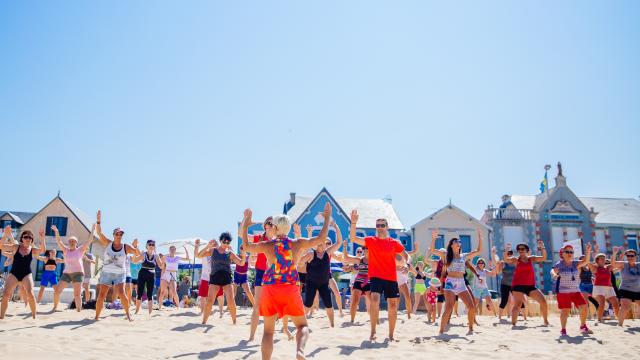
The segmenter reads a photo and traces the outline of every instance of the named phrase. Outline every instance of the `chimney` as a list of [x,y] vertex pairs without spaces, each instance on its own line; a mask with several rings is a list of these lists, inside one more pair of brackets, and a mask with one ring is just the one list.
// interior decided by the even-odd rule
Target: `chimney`
[[291,192],[290,195],[290,201],[289,199],[290,206],[291,206],[295,205],[296,199],[296,194],[295,192]]

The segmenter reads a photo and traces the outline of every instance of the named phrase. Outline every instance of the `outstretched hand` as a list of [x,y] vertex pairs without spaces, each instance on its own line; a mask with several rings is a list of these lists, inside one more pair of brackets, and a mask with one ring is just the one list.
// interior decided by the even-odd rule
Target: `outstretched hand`
[[101,210],[98,210],[96,215],[96,219],[97,223],[100,223],[101,221]]
[[55,235],[59,235],[59,231],[56,225],[52,225],[51,228],[51,229],[54,233]]
[[359,217],[358,213],[356,209],[355,209],[351,212],[350,221],[351,219],[351,224],[354,225],[358,223]]
[[252,222],[252,210],[250,209],[245,209],[244,212],[243,223],[245,226],[249,226]]
[[5,226],[3,230],[3,234],[6,236],[9,236],[12,232],[11,226],[10,225],[6,225],[8,226]]
[[41,239],[44,239],[45,235],[44,227],[41,227],[39,230],[39,235]]
[[132,243],[132,245],[134,249],[138,249],[138,240],[139,239],[135,238]]

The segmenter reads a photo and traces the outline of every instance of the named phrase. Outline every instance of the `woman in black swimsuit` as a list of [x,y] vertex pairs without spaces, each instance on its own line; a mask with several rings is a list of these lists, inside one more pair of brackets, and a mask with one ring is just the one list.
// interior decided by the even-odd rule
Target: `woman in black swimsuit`
[[6,226],[4,230],[2,238],[0,241],[0,251],[13,252],[13,263],[8,277],[7,278],[0,311],[0,319],[3,319],[7,309],[9,299],[18,285],[22,285],[26,293],[28,301],[34,320],[36,316],[36,304],[33,292],[34,283],[31,274],[31,263],[33,259],[33,252],[37,255],[45,252],[44,228],[40,230],[40,234],[41,243],[40,248],[33,247],[34,237],[33,233],[28,230],[24,230],[20,236],[19,245],[14,242],[8,243],[7,240],[12,238],[12,231],[10,226]]

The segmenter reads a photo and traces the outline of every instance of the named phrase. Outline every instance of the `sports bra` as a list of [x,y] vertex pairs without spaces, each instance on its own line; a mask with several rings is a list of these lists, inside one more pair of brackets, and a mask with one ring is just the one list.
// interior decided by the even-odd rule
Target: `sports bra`
[[415,277],[416,280],[425,280],[426,278],[426,277],[417,267],[415,268],[417,273]]
[[465,273],[466,269],[465,259],[466,255],[467,254],[460,254],[460,256],[461,257],[452,259],[452,261],[447,267],[447,272],[449,273],[456,272],[461,273]]
[[50,266],[48,265],[57,266],[56,260],[52,258],[48,258],[45,264],[45,266]]
[[155,252],[151,258],[149,258],[148,252],[144,252],[144,260],[141,265],[142,270],[143,269],[150,270],[155,270],[157,264],[156,261],[156,257]]

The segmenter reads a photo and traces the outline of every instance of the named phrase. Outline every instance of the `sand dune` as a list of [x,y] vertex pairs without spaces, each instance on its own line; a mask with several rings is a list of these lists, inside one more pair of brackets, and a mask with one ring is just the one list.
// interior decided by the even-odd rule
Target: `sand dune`
[[[250,309],[240,309],[237,326],[233,326],[227,313],[221,320],[215,313],[210,319],[210,325],[201,325],[197,310],[184,309],[156,311],[150,319],[146,313],[136,315],[134,323],[127,323],[122,311],[104,310],[105,318],[97,323],[92,320],[94,312],[90,310],[49,313],[50,305],[39,306],[39,319],[31,320],[29,312],[21,305],[11,302],[7,317],[0,324],[0,353],[14,359],[58,358],[75,359],[103,359],[123,356],[140,359],[260,359],[260,342],[246,342],[249,329]],[[577,317],[571,318],[568,328],[569,337],[560,339],[558,318],[554,316],[550,319],[552,327],[543,327],[540,318],[534,318],[513,328],[508,323],[498,323],[496,318],[485,316],[479,318],[480,324],[473,335],[468,335],[463,318],[453,318],[451,329],[447,335],[437,337],[438,327],[427,323],[425,315],[421,314],[409,321],[403,313],[399,321],[395,343],[384,340],[387,332],[386,315],[383,311],[378,342],[368,342],[369,327],[365,313],[358,314],[356,325],[347,323],[345,318],[337,318],[336,329],[331,329],[322,313],[310,319],[311,336],[306,349],[308,359],[328,359],[352,357],[358,359],[421,359],[449,354],[459,359],[476,359],[486,357],[505,359],[520,355],[532,358],[552,358],[562,354],[576,358],[638,359],[640,348],[640,320],[628,321],[622,329],[611,321],[604,324],[589,323],[595,334],[583,337],[579,335]],[[278,331],[273,359],[292,359],[294,354],[294,344]]]

